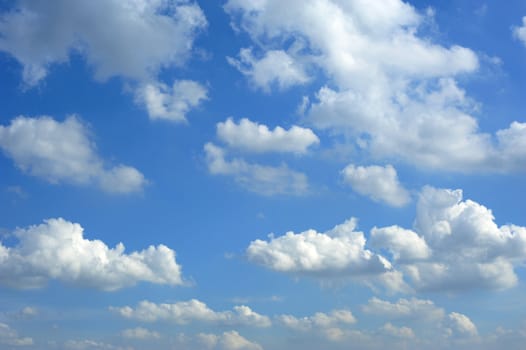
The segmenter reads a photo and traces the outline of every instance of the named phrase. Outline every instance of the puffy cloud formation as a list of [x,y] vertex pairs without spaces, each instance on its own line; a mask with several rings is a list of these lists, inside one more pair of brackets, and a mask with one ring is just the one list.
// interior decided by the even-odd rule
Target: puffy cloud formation
[[221,335],[207,334],[202,333],[198,335],[199,342],[204,345],[206,349],[227,350],[264,350],[258,343],[252,342],[247,339],[243,337],[236,331],[228,331],[230,332],[225,332]]
[[520,27],[514,27],[513,30],[513,35],[518,39],[526,46],[526,17],[525,15],[522,19],[522,26]]
[[176,263],[174,251],[163,245],[151,246],[144,250],[124,254],[124,244],[120,243],[114,248],[108,248],[105,243],[99,240],[88,240],[83,237],[83,228],[78,224],[60,218],[45,220],[43,224],[15,230],[13,234],[19,242],[13,247],[0,244],[0,284],[16,288],[42,288],[51,278],[73,285],[111,291],[130,286],[142,281],[159,284],[178,285],[184,284],[181,277],[181,266]]
[[[445,47],[419,35],[433,13],[421,14],[412,6],[400,0],[383,1],[381,5],[373,5],[361,0],[317,0],[284,2],[277,0],[260,1],[240,0],[229,0],[225,6],[236,26],[250,35],[254,43],[263,52],[262,57],[277,50],[286,52],[289,66],[320,71],[327,80],[315,96],[306,100],[303,110],[306,118],[316,128],[329,130],[333,133],[351,136],[354,148],[381,159],[397,159],[420,167],[463,172],[485,171],[498,172],[525,171],[526,148],[512,148],[502,135],[513,134],[519,136],[515,140],[525,139],[525,124],[516,122],[492,135],[479,131],[477,119],[472,115],[477,106],[457,83],[457,76],[474,72],[480,67],[478,57],[472,50],[456,45]],[[290,75],[290,70],[283,70],[283,79]],[[273,72],[281,72],[275,63]],[[515,29],[516,35],[521,35],[521,29]]]
[[133,339],[139,339],[143,340],[146,339],[156,339],[160,338],[160,334],[158,332],[152,331],[149,330],[141,327],[135,327],[137,328],[130,329],[126,329],[121,332],[121,334],[124,338]]
[[388,322],[381,329],[382,333],[386,335],[398,338],[402,338],[411,339],[415,338],[415,336],[414,332],[411,328],[407,327],[397,327]]
[[210,173],[216,175],[226,175],[234,177],[235,181],[243,187],[250,191],[263,195],[269,196],[282,194],[295,195],[300,195],[305,194],[308,190],[308,181],[305,174],[289,169],[285,164],[278,166],[269,166],[246,162],[245,160],[240,158],[226,159],[225,150],[211,143],[207,143],[204,147],[207,165]]
[[258,240],[252,241],[246,251],[249,260],[253,262],[277,271],[283,272],[325,276],[379,274],[391,270],[391,264],[384,258],[365,248],[366,240],[363,233],[355,230],[356,226],[356,219],[351,219],[324,233],[320,233],[312,229],[301,233],[287,232],[284,236],[276,237],[270,235],[268,241]]
[[[489,209],[471,200],[462,201],[462,191],[424,187],[419,197],[415,222],[413,229],[392,226],[372,229],[367,243],[363,232],[355,232],[356,222],[353,218],[324,233],[308,230],[301,233],[288,232],[284,235],[277,237],[270,235],[268,240],[256,240],[251,242],[246,251],[250,261],[279,272],[308,275],[319,278],[343,277],[360,275],[374,286],[380,284],[391,290],[407,290],[408,285],[417,290],[464,291],[470,289],[505,289],[515,286],[518,279],[514,270],[515,266],[520,266],[526,259],[526,228],[511,224],[498,227]],[[384,257],[379,252],[390,254]]]
[[186,121],[186,114],[193,108],[198,106],[203,100],[207,99],[207,89],[198,83],[190,80],[176,80],[171,87],[161,83],[150,83],[144,85],[136,91],[136,100],[139,104],[143,104],[147,109],[149,117],[154,120],[159,119],[167,120],[175,122],[182,122]]
[[26,337],[20,337],[17,332],[10,327],[6,324],[0,322],[0,344],[12,347],[14,346],[18,347],[19,346],[26,346],[33,345],[33,341],[32,338]]
[[256,123],[244,118],[238,123],[229,118],[224,122],[217,123],[217,136],[230,148],[249,153],[264,153],[269,152],[302,154],[306,153],[309,147],[314,145],[319,144],[319,139],[311,129],[293,126],[288,130],[278,126],[271,130],[265,125]]
[[369,166],[357,166],[350,164],[342,170],[343,181],[351,186],[353,190],[362,195],[370,197],[372,200],[385,203],[392,206],[399,207],[406,205],[410,200],[410,196],[408,192],[400,183],[398,179],[397,173],[394,167],[388,164],[384,167],[375,165]]
[[250,79],[251,83],[267,92],[274,86],[277,86],[280,90],[284,90],[292,86],[304,84],[310,80],[302,64],[296,60],[286,52],[282,50],[269,50],[259,59],[254,57],[251,49],[240,49],[239,59],[235,59],[230,57],[227,58],[228,62],[239,70],[239,71]]
[[112,307],[109,309],[126,318],[134,319],[146,322],[165,321],[171,321],[180,324],[187,324],[193,322],[199,322],[223,325],[243,325],[259,327],[269,327],[271,323],[270,319],[266,316],[261,315],[255,312],[246,306],[235,306],[232,311],[225,311],[217,312],[211,309],[204,303],[198,300],[193,299],[189,301],[170,304],[158,304],[148,301],[141,301],[135,309],[128,306],[122,307]]
[[23,65],[23,81],[30,86],[35,85],[47,75],[52,64],[67,62],[72,53],[80,53],[94,69],[95,77],[101,81],[114,76],[120,76],[136,80],[146,80],[156,75],[161,68],[182,63],[189,54],[195,37],[198,31],[206,27],[206,19],[198,5],[191,1],[183,0],[170,1],[166,0],[116,0],[74,1],[66,0],[54,1],[52,5],[28,0],[22,0],[17,2],[13,10],[0,15],[0,50],[8,52]]
[[367,304],[362,307],[363,312],[367,314],[371,314],[379,316],[383,318],[394,320],[405,319],[421,320],[435,322],[444,319],[445,313],[443,309],[438,307],[430,300],[424,300],[415,298],[409,299],[399,299],[396,303],[392,303],[374,297],[369,300]]
[[478,332],[476,327],[474,323],[466,316],[459,313],[453,312],[448,315],[448,319],[450,324],[450,328],[448,329],[451,334],[455,334],[472,336],[476,336]]
[[140,191],[146,185],[147,181],[142,173],[132,167],[124,165],[118,165],[111,167],[105,166],[104,162],[96,152],[96,146],[90,139],[89,130],[76,116],[70,116],[61,123],[49,117],[30,118],[21,116],[12,120],[9,126],[0,126],[0,147],[7,156],[13,159],[16,165],[23,171],[31,175],[40,177],[52,183],[65,182],[80,185],[96,185],[105,191],[112,193],[127,193]]

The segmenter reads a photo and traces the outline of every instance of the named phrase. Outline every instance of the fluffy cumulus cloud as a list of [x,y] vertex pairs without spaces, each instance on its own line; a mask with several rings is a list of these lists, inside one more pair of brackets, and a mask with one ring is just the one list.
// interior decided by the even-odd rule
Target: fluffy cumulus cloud
[[384,258],[365,248],[366,240],[363,233],[355,230],[356,226],[356,219],[351,219],[326,232],[321,233],[311,229],[300,233],[288,232],[284,235],[277,237],[270,235],[268,240],[256,240],[250,243],[246,251],[249,260],[253,262],[273,270],[290,273],[326,276],[380,274],[391,270],[391,264]]
[[239,70],[243,74],[248,77],[255,86],[269,92],[272,86],[277,86],[281,91],[295,85],[300,85],[308,82],[309,78],[302,64],[296,60],[285,51],[281,50],[269,50],[259,59],[254,57],[251,49],[240,49],[239,59],[235,59],[230,57],[227,58],[228,62]]
[[518,278],[514,270],[526,261],[526,227],[510,224],[498,227],[490,209],[471,200],[463,200],[461,190],[440,189],[425,187],[420,193],[414,227],[410,229],[394,226],[372,228],[367,242],[364,233],[355,231],[356,221],[352,219],[324,233],[308,230],[301,233],[288,232],[282,236],[269,235],[269,239],[252,241],[246,251],[250,261],[276,271],[325,278],[363,275],[373,286],[380,281],[385,288],[401,291],[410,287],[419,291],[439,290],[460,292],[472,289],[504,289],[516,286]]
[[193,108],[197,107],[203,100],[207,99],[207,89],[198,83],[190,80],[176,80],[171,87],[161,83],[148,83],[136,90],[136,101],[146,107],[150,119],[161,119],[176,122],[182,122],[186,121],[186,114]]
[[65,182],[80,185],[95,185],[108,192],[115,193],[127,193],[140,191],[146,185],[147,181],[142,173],[132,167],[125,165],[107,166],[97,153],[95,144],[90,138],[90,131],[77,117],[71,116],[61,122],[49,117],[42,117],[32,118],[20,116],[12,120],[8,126],[0,126],[0,149],[24,172],[34,176],[40,177],[52,183]]
[[262,346],[243,337],[236,331],[229,331],[219,335],[208,333],[200,333],[193,337],[195,339],[186,339],[185,344],[194,346],[192,349],[198,348],[202,349],[221,350],[263,350]]
[[17,332],[8,325],[0,322],[0,343],[11,348],[16,347],[20,347],[33,345],[33,339],[28,337],[20,337]]
[[249,153],[264,153],[269,152],[286,153],[303,154],[307,152],[309,147],[315,145],[319,144],[319,139],[311,129],[294,126],[292,126],[288,131],[279,126],[270,131],[266,125],[253,122],[248,119],[244,118],[237,123],[230,117],[224,122],[217,123],[217,137],[229,147],[238,150]]
[[204,303],[198,300],[193,299],[188,301],[171,304],[158,304],[148,301],[142,301],[134,308],[128,306],[122,307],[112,307],[109,309],[125,318],[139,320],[144,322],[169,321],[179,324],[186,324],[194,322],[198,322],[219,325],[242,325],[258,327],[269,327],[271,323],[270,319],[266,316],[258,314],[246,306],[235,306],[232,311],[222,311],[218,312],[211,309]]
[[394,303],[374,297],[369,300],[367,304],[362,307],[363,313],[379,316],[385,319],[393,320],[408,319],[436,322],[445,319],[445,311],[441,308],[437,307],[431,300],[424,300],[415,298],[409,299],[400,299]]
[[210,173],[214,175],[223,175],[232,176],[238,184],[248,190],[265,196],[280,195],[301,195],[307,193],[308,189],[308,181],[306,175],[300,172],[294,171],[284,164],[277,166],[271,166],[248,162],[241,158],[237,158],[227,159],[226,151],[222,148],[211,143],[207,143],[204,147],[207,166]]
[[93,67],[95,76],[100,81],[116,76],[137,80],[146,80],[156,75],[161,68],[181,64],[190,53],[196,34],[207,25],[205,17],[199,6],[192,1],[182,0],[171,1],[165,0],[152,0],[72,1],[66,0],[54,1],[52,5],[28,0],[19,0],[11,11],[0,14],[0,50],[8,53],[18,60],[23,67],[23,80],[28,85],[35,85],[48,74],[50,67],[54,64],[67,62],[72,53],[80,54]]
[[408,192],[400,183],[395,169],[392,165],[380,166],[375,165],[369,166],[357,166],[350,164],[342,170],[343,181],[351,186],[353,190],[362,195],[370,197],[372,200],[385,203],[392,206],[399,207],[406,205],[410,200],[410,196]]
[[513,28],[513,35],[519,40],[526,46],[526,17],[525,15],[522,19],[522,26]]
[[0,243],[0,284],[16,288],[41,288],[52,278],[72,285],[110,291],[134,285],[140,281],[170,285],[182,285],[181,266],[176,263],[174,251],[163,245],[151,246],[144,250],[125,254],[124,244],[120,243],[114,248],[110,248],[103,242],[99,240],[89,240],[84,237],[83,228],[78,224],[60,218],[46,220],[43,224],[17,229],[13,232],[13,236],[18,240],[14,246],[6,246]]
[[[277,47],[286,50],[291,66],[311,66],[322,72],[326,82],[304,107],[305,117],[314,127],[349,136],[355,149],[380,159],[397,159],[420,167],[462,172],[481,171],[507,172],[512,171],[525,171],[524,162],[517,163],[517,159],[525,160],[526,151],[508,147],[504,138],[498,136],[503,133],[518,132],[524,137],[524,123],[515,123],[492,136],[479,130],[477,119],[473,115],[477,106],[457,83],[457,76],[475,72],[479,66],[479,59],[472,50],[456,45],[446,47],[418,34],[433,13],[422,14],[410,5],[400,0],[390,0],[372,6],[366,1],[317,0],[284,2],[276,0],[262,1],[230,0],[224,5],[237,27],[249,34],[257,46],[266,53],[275,51]],[[284,69],[284,78],[290,73]]]

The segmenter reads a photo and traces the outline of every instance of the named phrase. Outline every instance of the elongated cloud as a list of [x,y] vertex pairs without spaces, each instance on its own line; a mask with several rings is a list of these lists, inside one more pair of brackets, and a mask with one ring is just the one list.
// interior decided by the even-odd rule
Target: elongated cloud
[[408,192],[400,183],[398,179],[397,173],[393,166],[389,165],[384,167],[380,166],[357,166],[350,164],[342,170],[343,181],[348,184],[358,193],[369,197],[373,200],[379,202],[383,202],[391,206],[400,207],[405,205],[411,200]]
[[12,120],[9,126],[0,126],[0,149],[24,172],[44,179],[52,183],[64,182],[79,185],[96,185],[106,192],[115,193],[128,193],[141,191],[147,182],[143,174],[136,169],[126,165],[106,166],[101,158],[96,152],[96,146],[90,138],[90,131],[76,116],[71,116],[62,122],[57,121],[49,117],[30,118],[21,116]]
[[207,143],[204,147],[208,168],[211,174],[218,175],[226,175],[234,177],[235,181],[248,190],[259,194],[268,196],[277,195],[301,195],[306,193],[308,189],[308,182],[305,174],[289,169],[286,165],[274,166],[269,166],[246,162],[244,159],[236,158],[229,160],[226,157],[225,150],[211,143]]
[[278,126],[271,130],[265,125],[253,122],[248,119],[244,118],[237,123],[230,117],[224,122],[217,123],[217,135],[228,147],[248,153],[265,153],[269,152],[302,154],[306,153],[309,147],[314,145],[319,144],[319,139],[311,129],[293,126],[288,130]]
[[15,288],[43,288],[49,280],[58,280],[68,284],[107,291],[111,291],[135,285],[139,282],[147,282],[168,285],[182,285],[181,266],[176,263],[174,251],[163,245],[151,246],[144,250],[125,254],[124,244],[120,243],[114,248],[110,248],[103,242],[99,240],[89,240],[84,237],[83,228],[78,224],[59,218],[45,220],[43,224],[33,226],[23,229],[17,229],[13,233],[18,241],[15,246],[6,246],[0,243],[0,284]]
[[141,301],[135,309],[129,306],[121,307],[111,307],[110,309],[125,318],[134,319],[146,322],[165,321],[170,321],[179,324],[187,324],[193,322],[198,322],[222,325],[245,325],[259,327],[269,327],[271,323],[270,319],[266,316],[261,315],[255,312],[246,306],[235,306],[232,311],[223,311],[217,312],[211,309],[204,303],[195,299],[187,301],[169,304],[164,303],[158,304],[148,301]]
[[161,68],[173,65],[181,65],[190,53],[196,34],[205,27],[207,23],[203,13],[197,4],[191,1],[122,0],[100,1],[72,1],[66,0],[54,1],[52,6],[38,2],[21,0],[17,2],[12,11],[6,12],[0,15],[0,50],[8,53],[18,60],[23,67],[23,81],[30,86],[36,85],[47,75],[52,65],[67,62],[73,53],[81,55],[94,69],[95,77],[101,81],[116,76],[143,81],[155,77]]
[[513,28],[513,35],[518,39],[526,46],[526,17],[525,15],[522,19],[522,26]]
[[246,251],[250,261],[271,269],[282,272],[327,276],[336,275],[346,275],[377,274],[389,271],[391,267],[390,263],[382,257],[365,248],[366,240],[362,232],[355,231],[356,225],[356,220],[352,219],[324,233],[319,233],[314,230],[310,230],[300,233],[288,232],[284,235],[279,237],[269,236],[269,241],[259,240],[252,241]]

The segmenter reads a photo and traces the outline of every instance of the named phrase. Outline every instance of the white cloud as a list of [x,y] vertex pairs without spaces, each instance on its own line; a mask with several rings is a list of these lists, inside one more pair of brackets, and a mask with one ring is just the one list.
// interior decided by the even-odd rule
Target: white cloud
[[526,46],[526,17],[525,15],[522,19],[522,26],[520,27],[513,27],[513,33],[514,37],[518,39]]
[[381,329],[381,331],[385,334],[393,337],[411,339],[415,338],[415,335],[412,329],[408,327],[397,327],[393,325],[390,323],[386,323]]
[[196,336],[197,342],[202,346],[207,349],[224,350],[264,350],[258,343],[252,342],[247,339],[243,337],[236,331],[223,332],[225,333],[220,335],[204,333],[201,333]]
[[20,346],[29,346],[34,344],[32,338],[26,337],[20,337],[16,331],[9,327],[9,325],[0,322],[0,344],[17,347]]
[[305,84],[309,81],[309,77],[305,71],[304,66],[283,50],[269,50],[259,59],[254,57],[251,49],[240,49],[239,60],[229,57],[227,59],[229,63],[250,79],[251,83],[269,93],[272,86],[276,85],[280,90],[284,90],[292,86]]
[[50,5],[32,1],[19,1],[13,10],[2,15],[0,22],[0,50],[7,52],[17,59],[23,66],[23,80],[29,86],[35,85],[44,78],[53,64],[67,62],[72,53],[80,53],[94,69],[95,78],[102,80],[117,76],[138,80],[147,80],[156,75],[161,68],[181,64],[190,53],[194,39],[198,31],[206,27],[207,22],[199,6],[191,1],[180,0],[175,2],[160,0],[143,0],[81,1],[59,0]]
[[[367,1],[317,0],[284,2],[277,0],[254,2],[246,0],[229,0],[225,6],[226,11],[231,15],[236,26],[250,35],[254,44],[265,53],[285,48],[292,61],[323,71],[326,80],[325,86],[321,87],[312,103],[304,106],[305,119],[317,128],[348,136],[356,150],[379,159],[397,159],[420,167],[465,172],[483,171],[502,172],[524,170],[524,163],[516,160],[526,158],[526,150],[508,148],[501,143],[506,141],[498,136],[481,132],[473,114],[477,106],[458,85],[456,76],[475,72],[479,66],[479,59],[472,50],[455,45],[448,47],[433,43],[431,39],[418,36],[420,28],[434,13],[421,14],[412,6],[399,0],[384,1],[381,5],[372,5]],[[501,132],[516,131],[522,124],[516,123]]]
[[448,315],[448,319],[450,327],[449,329],[452,335],[472,336],[476,336],[478,333],[477,329],[473,322],[465,315],[453,312]]
[[135,168],[124,165],[109,167],[105,166],[104,162],[96,152],[96,146],[90,138],[90,131],[76,116],[70,116],[61,123],[49,117],[30,118],[21,116],[12,120],[9,126],[0,126],[0,147],[7,156],[13,159],[16,165],[23,171],[31,175],[40,177],[52,183],[64,182],[81,185],[93,184],[110,193],[127,193],[140,191],[147,182],[143,175]]
[[333,310],[331,313],[327,314],[319,312],[311,316],[299,318],[289,315],[280,315],[276,317],[279,323],[288,328],[306,332],[322,328],[326,329],[341,325],[356,324],[356,320],[351,311],[344,309],[339,310]]
[[100,349],[105,350],[133,350],[133,348],[126,347],[126,348],[107,343],[96,341],[89,339],[84,339],[82,340],[69,340],[64,343],[64,348],[74,350],[96,350]]
[[269,196],[281,194],[298,195],[305,194],[308,190],[308,182],[305,174],[291,170],[287,166],[283,164],[277,167],[271,166],[267,166],[254,163],[249,163],[242,159],[236,158],[228,161],[225,157],[225,151],[221,148],[211,143],[207,143],[204,147],[208,168],[211,174],[218,175],[228,175],[234,177],[235,181],[248,190],[263,195]]
[[370,240],[370,246],[377,248],[385,248],[392,254],[394,261],[409,261],[429,258],[431,255],[431,250],[427,245],[425,240],[414,232],[397,226],[389,226],[391,227],[378,228],[374,227],[371,231]]
[[198,322],[222,325],[243,325],[259,327],[269,327],[271,323],[270,319],[266,316],[261,315],[255,312],[246,306],[235,306],[232,311],[225,311],[217,312],[211,309],[204,303],[198,300],[193,299],[189,301],[170,304],[158,304],[147,301],[141,301],[135,309],[128,306],[122,307],[111,307],[110,309],[125,318],[134,319],[146,322],[165,321],[171,321],[180,324],[187,324],[193,322]]
[[175,260],[175,252],[164,245],[151,246],[144,250],[124,254],[124,244],[120,243],[114,248],[110,248],[103,242],[99,240],[88,240],[83,237],[83,228],[78,224],[60,218],[45,220],[43,224],[33,226],[23,229],[16,229],[13,234],[19,242],[14,246],[5,246],[0,243],[0,284],[16,288],[42,288],[51,278],[73,285],[111,291],[130,286],[142,281],[159,284],[178,285],[182,284],[181,273],[181,267]]
[[126,329],[121,332],[121,334],[124,338],[135,339],[139,339],[143,340],[148,339],[159,339],[161,335],[157,332],[153,331],[140,327],[135,327],[137,328],[130,329]]
[[359,194],[370,197],[372,200],[385,203],[392,206],[399,207],[406,205],[410,200],[410,196],[408,192],[400,183],[398,179],[397,173],[394,167],[388,164],[384,167],[375,165],[369,166],[357,166],[350,164],[342,170],[343,181],[348,184]]
[[380,274],[391,270],[391,265],[387,260],[365,248],[366,240],[362,232],[355,231],[356,225],[356,220],[352,219],[324,233],[319,233],[312,229],[301,233],[287,232],[284,236],[276,237],[270,235],[268,241],[258,240],[252,241],[247,249],[248,260],[276,271],[292,273],[307,274],[322,277],[344,275]]
[[231,148],[243,151],[249,153],[264,153],[269,152],[305,154],[310,146],[319,144],[319,139],[311,129],[299,127],[294,125],[288,131],[279,126],[270,131],[266,125],[253,122],[245,118],[241,119],[238,124],[230,117],[224,122],[217,123],[217,134],[218,138]]
[[396,303],[392,303],[374,297],[369,300],[367,304],[362,307],[364,313],[380,316],[385,319],[399,320],[400,319],[438,322],[445,318],[445,313],[442,308],[438,308],[431,300],[424,300],[415,298],[409,299],[400,298]]
[[177,122],[182,122],[186,121],[186,114],[193,108],[197,107],[202,101],[207,99],[207,89],[198,83],[190,80],[176,80],[171,87],[159,82],[155,83],[149,83],[142,86],[136,91],[136,101],[145,106],[151,120],[162,119]]

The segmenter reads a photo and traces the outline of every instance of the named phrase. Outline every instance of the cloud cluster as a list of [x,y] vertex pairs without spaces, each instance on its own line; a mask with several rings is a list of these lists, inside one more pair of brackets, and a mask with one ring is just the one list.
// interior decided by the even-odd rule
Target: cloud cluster
[[147,182],[143,174],[136,169],[126,165],[119,165],[108,167],[96,152],[96,146],[90,138],[89,129],[76,116],[70,116],[62,122],[57,121],[50,117],[45,117],[32,118],[20,116],[12,120],[9,126],[0,126],[0,148],[8,157],[12,158],[16,165],[23,171],[31,175],[40,177],[52,183],[65,182],[80,185],[95,185],[110,193],[127,193],[141,191]]
[[320,312],[318,312],[311,316],[299,318],[291,315],[280,315],[276,317],[278,323],[290,329],[302,332],[320,332],[323,336],[332,341],[337,341],[342,339],[346,335],[346,331],[341,328],[343,326],[347,326],[356,323],[356,319],[352,313],[346,309],[341,309],[339,310],[334,310],[328,314]]
[[[456,45],[448,47],[435,43],[429,38],[420,36],[421,31],[432,18],[432,10],[422,15],[412,6],[400,0],[391,0],[372,6],[365,1],[318,0],[283,2],[276,0],[257,2],[246,0],[230,0],[224,5],[237,27],[249,34],[263,57],[277,50],[285,51],[290,67],[310,67],[321,72],[325,82],[314,96],[309,97],[303,105],[306,120],[315,127],[348,136],[355,150],[380,159],[396,159],[424,168],[466,172],[483,171],[500,172],[525,171],[526,150],[511,147],[503,135],[512,134],[523,140],[525,136],[525,124],[516,122],[492,135],[479,130],[477,119],[472,115],[478,107],[458,84],[458,76],[475,72],[479,66],[479,59],[472,50]],[[258,67],[256,60],[249,60],[249,67],[240,70],[253,79]],[[290,70],[284,69],[282,80],[290,76]],[[274,71],[266,67],[266,71],[280,72],[276,63]],[[260,79],[259,85],[268,86],[268,82]],[[520,28],[515,30],[516,36],[522,33]]]
[[410,196],[408,192],[400,183],[395,169],[392,165],[380,166],[375,165],[369,166],[357,166],[350,164],[342,170],[343,181],[351,186],[353,190],[362,195],[370,197],[373,201],[383,202],[391,206],[400,207],[406,205],[410,200]]
[[[514,225],[497,226],[491,211],[482,205],[470,200],[462,201],[462,191],[424,187],[419,197],[415,222],[413,229],[407,229],[397,226],[373,228],[368,242],[362,232],[355,232],[356,220],[350,220],[324,233],[308,230],[298,234],[290,232],[278,237],[270,235],[268,241],[258,240],[251,242],[246,251],[249,260],[276,271],[327,278],[365,275],[382,276],[385,287],[397,290],[408,284],[417,290],[436,290],[463,291],[469,289],[505,289],[515,286],[518,280],[514,269],[526,260],[526,228]],[[382,257],[379,252],[388,254]]]
[[217,123],[217,137],[226,144],[226,149],[209,142],[204,147],[206,163],[211,174],[232,176],[238,184],[250,191],[267,196],[282,194],[293,195],[301,195],[307,193],[309,185],[305,174],[290,169],[285,163],[275,166],[248,162],[243,158],[233,158],[229,160],[227,156],[227,151],[237,151],[243,153],[261,154],[266,153],[291,153],[299,155],[305,154],[309,147],[319,143],[318,137],[309,129],[293,125],[288,131],[278,126],[271,130],[266,125],[253,122],[248,119],[243,119],[237,124],[233,119],[229,118],[224,122]]
[[159,284],[176,285],[182,285],[181,266],[176,263],[174,251],[163,245],[151,246],[144,250],[125,254],[124,244],[120,243],[114,248],[110,248],[102,241],[85,239],[83,235],[83,228],[78,224],[59,218],[45,220],[43,224],[15,230],[13,234],[19,242],[14,246],[5,246],[0,243],[0,284],[16,288],[39,288],[44,286],[49,280],[54,279],[73,285],[108,291],[112,291],[125,287],[132,286],[141,281]]
[[96,79],[103,80],[116,76],[143,81],[156,76],[161,68],[182,63],[190,53],[196,34],[208,25],[205,17],[198,5],[191,1],[183,0],[172,1],[160,0],[150,0],[72,1],[66,0],[54,1],[52,5],[32,1],[22,0],[10,11],[3,14],[0,19],[0,50],[9,53],[23,65],[23,81],[30,86],[36,85],[48,74],[50,67],[54,64],[67,62],[73,53],[79,53],[93,68]]
[[130,319],[134,319],[146,322],[165,321],[170,321],[179,324],[187,324],[193,322],[199,322],[220,325],[243,325],[259,327],[269,327],[271,323],[270,319],[266,316],[261,315],[255,312],[246,306],[235,306],[232,311],[223,311],[217,312],[211,309],[204,303],[198,300],[193,299],[188,301],[171,304],[162,303],[158,304],[148,301],[142,301],[134,308],[128,306],[122,307],[111,307],[110,310],[117,313],[123,317]]
[[225,350],[263,350],[263,348],[258,344],[247,339],[242,336],[236,331],[223,332],[225,333],[220,335],[201,333],[196,336],[198,343],[206,349]]

